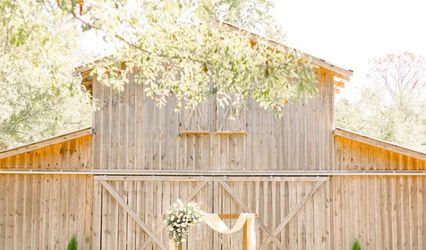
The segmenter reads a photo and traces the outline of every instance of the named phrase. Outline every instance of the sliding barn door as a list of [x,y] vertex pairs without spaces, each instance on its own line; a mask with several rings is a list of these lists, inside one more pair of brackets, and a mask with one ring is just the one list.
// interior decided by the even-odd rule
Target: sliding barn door
[[[208,181],[193,179],[185,179],[125,177],[96,177],[95,184],[94,231],[94,249],[168,249],[168,235],[164,220],[164,216],[167,210],[173,202],[179,199],[185,202],[192,201],[196,202],[203,207],[212,207],[212,186]],[[204,227],[199,230],[193,230],[190,237],[198,240],[189,242],[190,249],[197,249],[196,242],[201,242],[210,248],[211,231]]]
[[[166,211],[175,200],[180,199],[186,202],[190,201],[197,202],[204,211],[212,213],[235,213],[250,212],[256,214],[257,245],[259,249],[329,249],[330,215],[329,204],[329,185],[328,178],[293,178],[236,177],[232,178],[214,177],[116,177],[95,177],[94,218],[94,249],[168,249],[168,233],[164,220]],[[203,249],[242,249],[242,232],[230,235],[220,235],[201,223],[192,229],[184,249],[196,250]],[[235,220],[224,220],[231,227]]]
[[[238,177],[215,181],[214,188],[215,199],[214,200],[214,213],[235,213],[250,212],[256,214],[257,238],[257,249],[330,249],[329,240],[329,190],[328,178],[280,177],[270,178],[242,178]],[[230,235],[221,235],[214,233],[214,246],[222,246],[213,249],[241,249],[242,234]],[[229,220],[228,224],[234,222]]]

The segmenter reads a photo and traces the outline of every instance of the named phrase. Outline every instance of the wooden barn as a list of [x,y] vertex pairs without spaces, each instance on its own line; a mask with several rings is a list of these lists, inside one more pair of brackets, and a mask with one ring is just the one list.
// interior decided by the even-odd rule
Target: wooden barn
[[[0,152],[0,249],[65,249],[71,237],[75,234],[81,249],[167,249],[168,237],[164,222],[164,213],[175,200],[196,201],[206,211],[216,213],[231,213],[250,212],[256,214],[257,249],[350,249],[354,241],[358,240],[364,249],[426,249],[426,154],[334,127],[334,96],[350,77],[353,72],[335,66],[323,60],[311,57],[318,70],[318,95],[306,102],[288,104],[281,120],[252,102],[236,120],[228,120],[229,112],[218,105],[213,97],[193,111],[174,112],[173,99],[161,110],[145,96],[142,86],[131,83],[120,93],[93,80],[84,72],[85,82],[102,107],[94,113],[92,127],[56,137]],[[220,235],[201,224],[192,230],[184,249],[241,249],[242,234]]]

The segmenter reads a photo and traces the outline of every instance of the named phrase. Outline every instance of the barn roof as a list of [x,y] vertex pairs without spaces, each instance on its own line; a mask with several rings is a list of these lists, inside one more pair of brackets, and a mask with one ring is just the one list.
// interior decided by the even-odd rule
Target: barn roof
[[[287,50],[292,50],[302,54],[312,60],[312,63],[316,65],[327,69],[335,72],[337,76],[347,80],[353,75],[353,70],[339,66],[320,58],[310,55],[299,50],[295,48],[290,47],[281,42],[275,40],[261,35],[245,29],[235,25],[228,22],[223,22],[224,26],[225,25],[231,30],[243,32],[252,36],[253,39],[259,39],[267,41],[273,45],[283,48]],[[92,67],[82,66],[77,69],[78,72],[83,72],[90,71]]]
[[353,70],[339,66],[337,66],[337,65],[320,58],[310,55],[299,50],[295,48],[292,48],[286,45],[281,42],[275,40],[242,28],[230,23],[226,22],[223,23],[228,26],[230,29],[244,32],[245,33],[252,35],[254,39],[261,39],[267,41],[276,46],[281,47],[287,50],[293,50],[306,56],[312,60],[312,63],[316,65],[327,69],[333,71],[338,74],[337,75],[337,76],[347,80],[353,75]]
[[7,149],[3,151],[0,151],[0,159],[20,154],[52,145],[68,141],[88,135],[92,135],[92,128],[85,128],[83,129],[77,130],[69,133],[60,135],[43,140],[31,143],[13,148]]
[[[321,67],[334,72],[335,77],[334,82],[335,89],[335,93],[339,93],[341,88],[344,88],[346,80],[347,82],[353,74],[353,70],[339,66],[325,60],[303,52],[295,48],[290,47],[280,42],[253,32],[242,28],[233,24],[226,22],[222,23],[231,30],[242,32],[250,35],[253,39],[258,40],[263,40],[268,42],[277,47],[280,47],[286,50],[292,50],[305,56],[310,59],[313,64],[319,67]],[[90,92],[93,87],[93,79],[90,74],[91,66],[82,66],[76,69],[81,73],[83,79],[82,83]]]
[[397,144],[385,141],[375,138],[364,135],[340,128],[336,128],[334,131],[334,136],[339,136],[356,141],[387,150],[394,152],[412,157],[426,161],[426,153],[411,149]]

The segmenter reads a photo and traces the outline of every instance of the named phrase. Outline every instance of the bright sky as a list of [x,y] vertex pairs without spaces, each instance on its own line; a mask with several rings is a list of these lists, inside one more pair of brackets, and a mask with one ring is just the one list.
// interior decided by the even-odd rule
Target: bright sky
[[395,53],[407,51],[426,56],[426,0],[421,0],[283,0],[276,0],[275,16],[282,23],[286,34],[287,44],[298,49],[338,65],[355,71],[354,76],[341,95],[351,97],[359,92],[359,86],[366,83],[365,76],[371,58],[389,53]]

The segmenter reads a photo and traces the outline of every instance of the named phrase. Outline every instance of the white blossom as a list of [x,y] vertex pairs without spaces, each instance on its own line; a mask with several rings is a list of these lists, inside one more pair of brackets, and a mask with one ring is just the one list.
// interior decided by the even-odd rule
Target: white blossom
[[177,200],[176,202],[172,204],[171,209],[168,210],[166,214],[166,222],[168,226],[169,233],[169,237],[175,241],[178,244],[185,241],[187,237],[190,228],[200,222],[204,214],[204,213],[199,207],[196,203],[190,203],[184,204],[181,200]]

